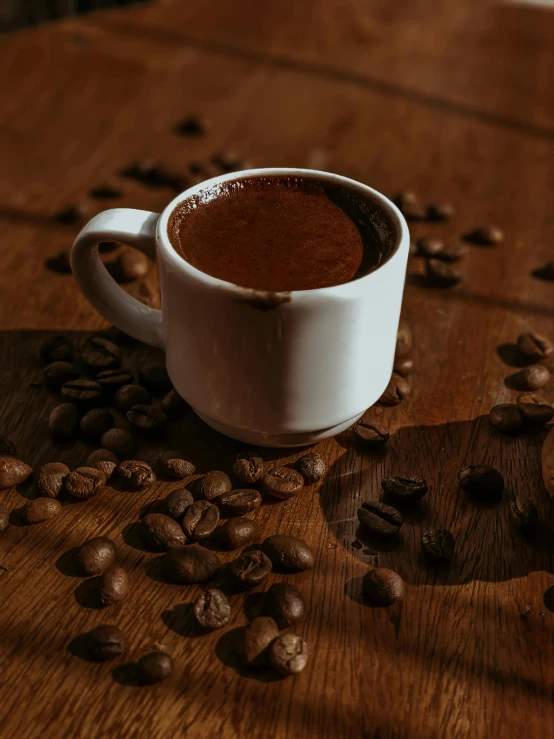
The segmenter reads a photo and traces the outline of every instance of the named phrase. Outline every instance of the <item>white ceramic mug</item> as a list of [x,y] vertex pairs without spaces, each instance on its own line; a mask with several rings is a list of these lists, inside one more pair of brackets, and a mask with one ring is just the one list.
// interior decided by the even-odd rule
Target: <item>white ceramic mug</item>
[[[102,315],[129,335],[166,351],[167,369],[174,387],[208,425],[229,436],[252,445],[275,446],[305,445],[341,432],[355,422],[382,394],[391,376],[409,247],[409,232],[402,214],[386,197],[365,185],[331,173],[298,169],[255,169],[228,174],[206,181],[180,194],[160,214],[125,208],[112,209],[95,216],[77,236],[71,254],[71,268],[85,296]],[[203,273],[177,253],[168,239],[168,219],[178,204],[194,194],[217,183],[262,175],[310,178],[348,188],[373,201],[389,216],[396,230],[396,243],[390,258],[371,273],[339,286],[275,294],[247,289]],[[153,310],[128,295],[108,274],[98,255],[98,243],[106,241],[124,242],[152,256],[155,250],[159,267],[162,310]]]

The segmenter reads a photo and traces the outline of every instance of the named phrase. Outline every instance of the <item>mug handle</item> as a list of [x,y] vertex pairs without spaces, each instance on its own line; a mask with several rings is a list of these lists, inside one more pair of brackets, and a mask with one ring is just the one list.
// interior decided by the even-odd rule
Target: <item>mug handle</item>
[[91,219],[78,235],[71,250],[71,268],[78,284],[87,299],[103,316],[127,334],[145,343],[163,349],[162,311],[148,307],[126,293],[109,274],[101,260],[98,251],[98,244],[107,241],[122,242],[138,249],[151,259],[155,259],[155,240],[157,223],[160,214],[142,210],[123,208],[117,208],[102,212]]

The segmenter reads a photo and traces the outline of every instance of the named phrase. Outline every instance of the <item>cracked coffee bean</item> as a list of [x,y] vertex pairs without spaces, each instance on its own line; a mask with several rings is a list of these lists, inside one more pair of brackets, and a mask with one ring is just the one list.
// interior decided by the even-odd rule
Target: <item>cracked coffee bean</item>
[[73,342],[65,336],[61,335],[56,335],[45,340],[41,345],[39,352],[40,358],[44,361],[45,365],[58,361],[70,362],[73,357]]
[[149,271],[149,261],[146,256],[136,249],[126,248],[118,255],[113,266],[114,274],[118,282],[125,283],[132,282],[136,280],[141,279],[146,276]]
[[95,381],[83,379],[77,379],[72,381],[67,382],[62,385],[61,392],[62,397],[67,401],[74,402],[82,406],[87,406],[99,403],[102,398],[103,394],[102,386]]
[[304,487],[304,481],[300,473],[290,468],[286,467],[276,466],[265,473],[262,479],[262,485],[264,490],[275,498],[286,499],[298,495]]
[[87,636],[88,650],[91,656],[98,661],[108,661],[116,658],[122,655],[127,649],[127,639],[121,630],[117,627],[109,625],[99,625],[92,630]]
[[76,435],[78,420],[78,410],[76,405],[72,403],[62,403],[54,408],[50,414],[48,423],[50,432],[55,439],[64,440],[70,439]]
[[499,431],[506,434],[516,434],[522,429],[523,423],[523,415],[521,410],[516,404],[502,404],[493,407],[489,412],[489,421],[492,426]]
[[101,575],[114,564],[117,554],[117,550],[113,541],[106,537],[100,536],[86,541],[79,547],[76,558],[77,565],[81,573],[87,576],[94,576]]
[[151,432],[166,424],[167,418],[161,409],[151,405],[135,405],[127,412],[126,416],[130,423],[136,428],[142,431]]
[[180,525],[171,517],[160,513],[151,513],[144,516],[140,521],[138,525],[140,537],[145,546],[150,549],[157,551],[166,551],[172,548],[177,547],[184,546],[186,542],[185,535]]
[[535,395],[529,394],[521,394],[516,401],[526,422],[536,425],[544,425],[554,418],[554,407]]
[[242,516],[260,507],[262,499],[260,494],[257,490],[249,489],[239,489],[230,491],[216,497],[213,502],[218,508],[222,516],[228,517],[233,516]]
[[238,455],[233,465],[233,472],[240,481],[247,484],[251,484],[255,482],[263,476],[264,468],[264,463],[261,457],[254,452],[247,451]]
[[220,515],[217,506],[205,500],[198,500],[188,507],[182,519],[182,527],[188,539],[192,541],[206,538],[211,535],[219,523]]
[[537,390],[547,384],[550,380],[551,376],[549,370],[544,365],[534,365],[525,368],[510,376],[510,384],[518,390],[531,391]]
[[164,513],[175,520],[181,519],[187,509],[194,501],[192,494],[185,488],[180,488],[174,490],[167,495],[164,501]]
[[111,369],[102,371],[96,376],[96,380],[102,387],[107,394],[111,394],[123,387],[132,384],[134,379],[134,374],[127,370],[119,368],[120,369]]
[[513,519],[523,533],[529,533],[535,530],[538,524],[539,518],[537,507],[531,500],[525,498],[519,494],[515,494],[512,498],[510,504],[510,508]]
[[158,470],[160,474],[173,480],[181,480],[194,474],[196,470],[195,466],[190,462],[183,458],[182,454],[178,451],[166,451],[158,458],[157,463]]
[[306,666],[308,659],[308,651],[307,644],[299,635],[288,632],[278,636],[272,643],[269,650],[269,656],[270,664],[281,674],[286,676],[299,674]]
[[4,456],[15,457],[16,455],[16,447],[8,438],[4,436],[0,436],[0,456]]
[[251,543],[259,535],[259,526],[255,521],[242,517],[235,517],[228,520],[217,529],[218,538],[222,545],[231,550],[238,549]]
[[87,412],[81,419],[79,425],[82,436],[86,439],[94,441],[99,440],[106,431],[114,426],[114,421],[111,412],[105,408],[96,408]]
[[119,458],[111,452],[105,449],[98,449],[90,453],[87,459],[86,466],[98,469],[104,473],[107,481],[111,478],[120,462]]
[[236,643],[236,650],[241,663],[246,666],[253,667],[261,666],[268,663],[269,657],[269,648],[271,644],[279,635],[279,631],[277,625],[272,618],[262,616],[256,618],[248,625],[239,631]]
[[501,243],[505,236],[499,227],[492,225],[487,226],[482,226],[476,228],[465,236],[465,240],[475,244],[492,246]]
[[214,552],[198,544],[192,544],[182,547],[173,548],[162,557],[162,569],[165,575],[172,580],[182,583],[197,583],[205,581],[213,577],[219,570],[221,566],[220,560]]
[[259,549],[244,552],[234,560],[229,563],[228,568],[228,572],[235,582],[242,587],[248,588],[257,586],[264,582],[272,570],[272,564],[270,559]]
[[358,510],[358,519],[362,525],[368,532],[382,536],[390,536],[398,533],[403,523],[401,513],[393,507],[377,501],[367,501]]
[[518,350],[522,356],[529,361],[538,362],[547,357],[552,353],[553,347],[552,343],[546,338],[538,334],[531,332],[527,332],[519,335],[516,342]]
[[423,552],[430,561],[437,563],[444,563],[449,562],[452,558],[454,553],[455,543],[454,536],[446,529],[441,528],[437,529],[431,529],[424,532],[421,540]]
[[5,532],[9,525],[9,514],[10,516],[9,510],[5,504],[0,503],[0,535]]
[[315,558],[313,552],[306,542],[296,537],[285,535],[274,535],[265,539],[262,545],[262,550],[269,558],[274,566],[279,567],[298,572],[310,569],[314,566]]
[[140,657],[137,664],[143,683],[151,685],[159,683],[169,678],[172,674],[174,670],[174,660],[169,654],[159,651],[153,651]]
[[106,475],[100,470],[93,467],[79,467],[68,475],[66,476],[66,491],[71,495],[80,499],[87,499],[94,496],[103,490],[106,482]]
[[405,594],[405,584],[402,578],[395,572],[389,569],[379,567],[367,572],[363,578],[362,583],[363,594],[377,604],[384,606],[389,606],[403,599]]
[[61,505],[58,500],[51,498],[40,497],[27,502],[23,508],[22,515],[22,519],[25,524],[34,524],[46,521],[55,517],[61,513]]
[[354,433],[359,440],[365,445],[369,447],[380,447],[387,443],[389,439],[389,432],[376,424],[364,421],[359,421],[354,427]]
[[378,405],[385,406],[394,406],[399,404],[400,402],[411,394],[411,388],[407,381],[399,375],[393,372],[387,387],[377,402]]
[[184,418],[190,408],[189,404],[178,394],[176,390],[172,389],[163,397],[161,404],[162,409],[169,419],[175,420]]
[[120,363],[120,351],[117,345],[104,338],[97,336],[92,336],[87,339],[84,344],[81,351],[81,355],[84,362],[89,368],[98,372],[118,367]]
[[444,262],[437,258],[426,259],[426,272],[428,280],[431,284],[437,287],[446,288],[452,287],[461,282],[463,278],[463,274],[459,268],[451,264]]
[[53,462],[43,465],[39,470],[36,482],[36,490],[39,496],[53,498],[57,498],[64,488],[65,480],[70,471],[68,467],[62,463]]
[[320,455],[313,453],[302,455],[297,461],[298,469],[307,484],[312,484],[322,479],[326,472],[326,464]]
[[24,482],[32,474],[32,468],[21,460],[11,456],[0,456],[0,490],[11,488]]
[[410,352],[413,346],[413,336],[410,327],[406,322],[401,320],[398,327],[396,341],[395,356],[399,358],[407,356]]
[[231,608],[228,600],[222,591],[215,589],[209,589],[199,595],[195,601],[193,607],[193,613],[198,624],[204,629],[208,631],[213,631],[221,628],[227,625],[231,618]]
[[104,606],[110,606],[122,602],[127,596],[129,592],[129,580],[128,575],[125,569],[117,565],[113,565],[106,570],[101,576],[99,584],[99,593],[100,603]]
[[305,615],[306,606],[304,597],[300,591],[295,587],[286,583],[278,582],[271,586],[266,594],[264,602],[264,611],[266,615],[274,619],[280,629],[285,629],[298,623]]
[[78,367],[65,361],[56,361],[45,366],[43,374],[44,381],[46,386],[51,389],[58,389],[67,382],[78,379],[81,373]]
[[115,402],[119,409],[125,412],[138,405],[150,405],[152,402],[152,398],[150,394],[146,389],[139,385],[133,384],[126,384],[117,390],[114,398]]
[[141,384],[154,394],[164,395],[173,389],[171,383],[166,367],[162,364],[151,363],[140,368],[139,373]]
[[381,483],[382,488],[385,493],[396,498],[400,501],[419,501],[428,493],[428,484],[422,477],[396,475],[383,479]]
[[136,446],[135,438],[128,432],[122,429],[116,428],[111,428],[102,435],[101,442],[101,446],[121,459],[125,459],[131,457],[134,453]]
[[198,493],[200,498],[210,501],[223,494],[231,491],[232,485],[230,478],[224,472],[218,471],[212,471],[205,474],[198,483]]
[[501,498],[504,487],[504,480],[501,474],[495,469],[489,466],[483,465],[469,466],[461,470],[458,477],[460,487],[469,494],[478,498]]
[[118,475],[128,490],[136,492],[145,490],[152,486],[156,480],[155,474],[150,466],[145,462],[137,460],[128,460],[120,463],[118,467]]
[[427,212],[428,220],[440,222],[450,220],[455,214],[455,210],[451,203],[445,202],[436,202],[428,205]]
[[405,378],[412,374],[415,370],[415,363],[411,357],[406,357],[402,358],[395,358],[393,368],[393,372],[400,376]]
[[434,257],[442,251],[445,245],[443,240],[426,236],[418,239],[416,243],[418,256],[429,257]]

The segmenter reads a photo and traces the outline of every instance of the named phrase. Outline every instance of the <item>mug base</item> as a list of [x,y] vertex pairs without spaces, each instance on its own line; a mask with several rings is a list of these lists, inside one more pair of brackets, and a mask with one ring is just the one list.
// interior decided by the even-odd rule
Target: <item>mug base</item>
[[272,447],[297,447],[309,445],[338,434],[345,430],[359,420],[363,413],[334,426],[314,431],[298,433],[285,433],[273,434],[233,427],[210,418],[192,408],[196,415],[210,427],[222,434],[236,440],[253,446]]

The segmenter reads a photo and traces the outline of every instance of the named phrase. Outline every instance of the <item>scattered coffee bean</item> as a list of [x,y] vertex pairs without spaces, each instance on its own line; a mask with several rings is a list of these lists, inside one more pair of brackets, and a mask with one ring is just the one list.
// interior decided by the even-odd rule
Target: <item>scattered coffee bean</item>
[[304,487],[304,481],[300,473],[290,468],[286,467],[276,466],[265,473],[262,479],[262,484],[265,491],[274,497],[282,499],[286,499],[298,495]]
[[142,406],[151,404],[152,400],[150,393],[146,389],[139,385],[133,384],[127,384],[117,390],[115,394],[115,404],[124,412],[128,411],[133,407],[138,405]]
[[157,164],[151,161],[146,160],[144,161],[136,161],[121,171],[121,176],[135,180],[151,188],[170,187],[180,192],[186,188],[186,180],[182,175],[168,171],[163,165]]
[[295,587],[286,583],[278,582],[271,586],[266,594],[264,602],[264,612],[275,621],[280,629],[284,629],[293,626],[297,623],[304,617],[306,608],[305,600],[301,592]]
[[243,483],[252,484],[262,477],[264,469],[264,463],[261,457],[254,452],[247,451],[238,455],[233,465],[233,472],[238,479]]
[[87,406],[96,404],[101,400],[103,393],[102,386],[95,381],[83,379],[78,379],[64,383],[61,389],[61,395],[65,400],[74,402],[83,406]]
[[217,589],[209,589],[199,595],[195,601],[193,607],[193,612],[197,622],[204,629],[210,631],[217,630],[228,624],[231,618],[231,608],[228,600],[224,593]]
[[194,501],[192,494],[185,488],[180,488],[174,490],[167,495],[164,502],[164,513],[175,520],[181,519],[187,509]]
[[371,600],[379,605],[388,606],[403,599],[405,592],[405,585],[403,579],[395,572],[389,569],[380,567],[369,571],[364,576],[362,582],[362,588],[365,595]]
[[37,494],[42,497],[57,498],[61,492],[64,486],[65,480],[70,471],[68,467],[62,463],[53,462],[45,464],[40,468],[37,476],[36,485]]
[[164,652],[158,651],[154,651],[141,656],[138,661],[138,665],[142,681],[146,684],[156,684],[169,678],[172,674],[174,670],[174,662],[171,656]]
[[54,219],[58,222],[64,224],[72,224],[79,223],[90,211],[90,206],[87,202],[83,202],[73,205],[72,205],[55,214]]
[[45,366],[43,374],[45,385],[53,390],[59,388],[67,382],[78,379],[80,375],[80,371],[78,367],[65,361],[55,361]]
[[455,209],[449,202],[436,202],[428,205],[427,212],[428,219],[434,221],[446,221],[452,218],[455,214]]
[[393,507],[377,501],[367,501],[358,510],[358,518],[363,527],[371,533],[383,536],[389,536],[398,533],[403,523],[401,513]]
[[524,497],[520,494],[515,494],[512,498],[510,504],[510,509],[515,522],[524,533],[531,533],[537,526],[539,519],[538,511],[536,505],[530,500]]
[[320,455],[313,453],[302,455],[297,461],[298,469],[304,479],[306,484],[312,484],[322,479],[326,471],[326,465],[323,459]]
[[269,649],[269,657],[271,665],[281,674],[286,676],[299,674],[306,666],[308,659],[308,651],[307,644],[299,635],[288,632],[279,635],[272,643]]
[[185,535],[180,525],[171,517],[160,513],[151,513],[144,516],[140,521],[138,525],[140,537],[145,546],[156,551],[166,551],[172,548],[177,547],[184,546],[186,542]]
[[387,387],[377,402],[378,405],[385,406],[394,406],[399,404],[404,399],[410,395],[411,391],[411,387],[405,379],[399,375],[393,372]]
[[211,535],[219,523],[220,515],[217,506],[206,500],[198,500],[189,506],[185,512],[182,521],[182,527],[188,539],[192,541],[206,538]]
[[85,364],[93,370],[98,372],[120,366],[120,352],[118,346],[108,340],[98,336],[92,336],[87,339],[84,344],[81,351],[82,358]]
[[96,381],[99,383],[106,393],[111,394],[126,386],[132,386],[134,378],[133,373],[127,370],[121,368],[115,369],[105,370],[99,373],[96,377]]
[[500,228],[491,224],[490,226],[484,226],[476,228],[464,237],[466,241],[480,245],[495,245],[503,241],[504,235]]
[[394,198],[394,202],[401,211],[407,220],[421,221],[427,219],[427,209],[419,200],[415,193],[408,191],[402,191]]
[[401,358],[395,358],[393,368],[393,372],[400,376],[405,378],[412,374],[415,370],[415,363],[411,357],[405,357]]
[[[233,152],[224,152],[212,155],[211,161],[214,166],[221,171],[227,173],[239,170],[240,169],[244,169],[243,163],[240,157]],[[215,171],[212,176],[215,176]]]
[[5,532],[9,525],[9,510],[5,504],[0,503],[0,535]]
[[216,554],[208,549],[198,544],[192,544],[181,547],[173,548],[163,556],[162,563],[163,572],[172,580],[183,583],[196,583],[205,581],[216,575],[221,566],[220,561]]
[[57,499],[41,497],[28,501],[23,508],[22,515],[22,519],[25,524],[34,524],[46,521],[55,517],[61,513],[61,505]]
[[187,116],[175,126],[175,133],[182,136],[189,137],[198,137],[204,135],[209,125],[204,119],[196,116]]
[[426,236],[418,239],[417,242],[418,256],[429,257],[433,257],[440,253],[444,247],[444,240]]
[[253,520],[242,517],[235,517],[228,520],[217,529],[218,540],[228,549],[233,550],[240,548],[249,544],[258,536],[259,530],[258,524]]
[[213,503],[216,504],[222,516],[228,517],[244,515],[259,508],[262,500],[261,495],[257,490],[249,489],[236,489],[220,495],[213,499]]
[[149,262],[146,256],[136,249],[124,248],[118,256],[114,266],[114,273],[118,282],[127,283],[145,277],[149,270]]
[[121,459],[125,459],[131,457],[134,453],[136,446],[134,437],[128,432],[122,429],[116,428],[111,428],[102,435],[101,442],[101,446],[116,455]]
[[0,456],[4,456],[15,457],[16,455],[16,447],[8,438],[4,436],[0,436]]
[[506,434],[517,434],[521,429],[523,425],[523,415],[521,410],[516,404],[502,404],[493,407],[489,412],[489,421],[492,426],[499,431]]
[[380,447],[387,443],[389,439],[389,432],[376,424],[364,421],[359,421],[354,427],[354,432],[357,438],[367,446],[370,447]]
[[151,363],[146,365],[139,370],[141,384],[154,394],[167,394],[172,388],[171,382],[165,366],[162,364]]
[[151,432],[166,424],[167,418],[161,409],[151,405],[135,405],[126,414],[127,418],[132,425],[139,430]]
[[399,358],[407,356],[411,351],[413,344],[413,336],[410,327],[405,321],[401,320],[398,327],[396,341],[395,356]]
[[228,571],[233,580],[242,587],[248,588],[257,586],[264,582],[272,570],[272,564],[269,558],[260,549],[253,549],[243,553],[228,565]]
[[100,603],[104,606],[110,606],[121,602],[127,597],[129,590],[129,579],[126,570],[121,567],[116,565],[112,565],[102,574],[99,585],[100,589],[99,595],[100,597]]
[[58,274],[68,275],[72,273],[70,261],[70,254],[68,250],[64,250],[51,257],[46,259],[44,263],[45,267],[51,271]]
[[65,484],[67,492],[71,495],[80,499],[87,499],[94,496],[103,490],[106,482],[106,476],[102,471],[94,467],[79,467],[67,475]]
[[120,463],[117,470],[119,478],[121,479],[128,490],[136,492],[145,490],[152,486],[156,480],[155,474],[150,466],[145,462],[138,460],[127,460]]
[[104,184],[97,187],[93,188],[90,192],[91,197],[98,199],[111,199],[120,197],[122,193],[118,188],[113,185],[109,184]]
[[72,438],[76,433],[78,422],[78,410],[76,405],[72,403],[62,403],[54,408],[50,414],[48,423],[50,431],[53,437],[60,440],[66,440]]
[[194,474],[196,470],[195,466],[190,462],[183,458],[182,454],[178,451],[166,451],[158,458],[157,463],[158,470],[160,474],[173,480],[181,480]]
[[433,285],[437,287],[447,288],[452,287],[461,282],[463,278],[463,274],[459,268],[453,265],[440,260],[436,258],[426,259],[426,270],[428,281]]
[[465,256],[468,252],[468,246],[464,243],[460,241],[451,241],[445,245],[443,249],[435,255],[435,258],[441,261],[449,263],[457,262]]
[[100,625],[93,629],[88,635],[88,649],[91,656],[98,661],[106,661],[114,659],[122,655],[127,650],[127,639],[121,630],[115,626],[107,625]]
[[86,439],[94,441],[99,440],[106,431],[114,426],[114,421],[111,412],[105,408],[96,408],[87,412],[81,419],[79,425],[82,436]]
[[436,563],[449,562],[452,558],[454,553],[455,543],[454,536],[446,529],[440,528],[438,529],[431,529],[424,532],[421,540],[423,552],[429,560]]
[[198,493],[200,498],[207,500],[212,500],[223,494],[231,491],[232,485],[230,478],[223,472],[219,471],[212,471],[205,474],[198,483]]
[[251,667],[261,666],[267,663],[269,658],[269,646],[279,635],[278,627],[272,618],[262,616],[256,618],[239,632],[236,644],[236,649],[240,660],[243,665]]
[[24,482],[32,472],[32,468],[28,465],[15,457],[9,456],[0,456],[0,490],[11,488]]
[[509,381],[510,385],[519,390],[532,391],[539,389],[548,383],[551,376],[549,370],[544,365],[534,365],[522,369],[518,372],[510,376]]
[[172,389],[166,394],[162,400],[161,405],[162,410],[167,416],[169,418],[173,420],[184,418],[190,407],[188,403],[178,394],[176,390]]
[[87,576],[93,576],[102,574],[114,564],[117,554],[117,550],[113,541],[106,537],[100,536],[86,541],[79,547],[76,559],[78,567],[81,573]]
[[422,477],[396,475],[383,479],[381,483],[382,489],[386,494],[394,497],[400,501],[419,501],[428,493],[428,484]]
[[106,475],[106,480],[110,479],[120,462],[119,458],[111,452],[105,449],[98,449],[90,453],[87,459],[86,466],[93,467],[102,471]]
[[527,332],[519,335],[516,342],[518,350],[522,356],[529,361],[536,362],[544,359],[552,353],[553,347],[552,343],[546,338],[538,334],[531,332]]
[[274,566],[285,568],[292,571],[303,571],[313,567],[315,559],[313,552],[306,542],[296,537],[285,535],[274,535],[265,539],[262,545],[262,550],[270,559]]
[[525,420],[529,423],[537,425],[543,425],[549,422],[554,416],[554,407],[539,398],[535,395],[529,394],[523,394],[518,397],[517,404]]
[[496,498],[501,497],[504,487],[504,480],[501,474],[495,469],[489,466],[483,465],[469,466],[461,470],[458,477],[460,487],[469,494],[477,497],[490,498]]

